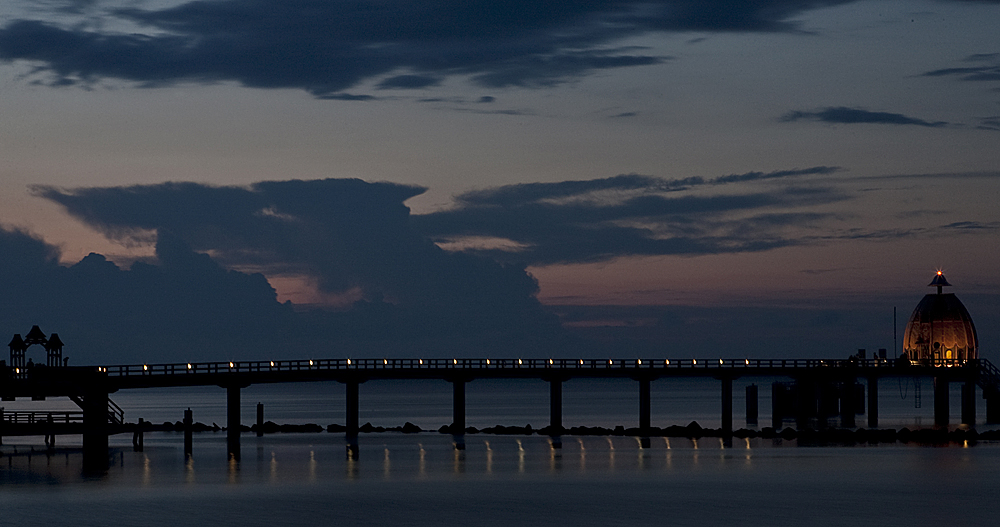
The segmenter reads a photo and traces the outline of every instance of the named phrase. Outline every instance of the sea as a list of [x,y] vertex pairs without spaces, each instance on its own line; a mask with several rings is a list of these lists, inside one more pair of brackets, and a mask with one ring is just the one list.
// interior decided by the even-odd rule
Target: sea
[[[360,421],[391,428],[409,422],[425,429],[422,433],[380,432],[360,434],[356,456],[349,456],[343,432],[242,434],[240,460],[228,457],[225,431],[195,433],[192,456],[184,455],[183,434],[174,431],[144,433],[142,451],[134,451],[131,434],[112,435],[107,472],[83,471],[80,436],[58,436],[55,450],[47,451],[41,437],[4,437],[0,450],[0,526],[189,526],[446,525],[505,526],[530,525],[788,525],[845,526],[995,525],[1000,508],[994,509],[1000,482],[1000,443],[984,441],[931,446],[906,443],[800,445],[793,439],[652,438],[648,444],[629,436],[563,436],[558,447],[545,435],[465,434],[463,451],[455,448],[455,438],[436,429],[452,421],[451,385],[443,381],[369,381],[360,386]],[[345,386],[334,382],[292,384],[254,385],[241,390],[243,424],[254,424],[258,402],[263,405],[266,420],[281,424],[344,424]],[[549,423],[548,384],[535,380],[476,380],[467,384],[467,426],[482,428],[495,425],[543,427]],[[638,385],[627,379],[579,379],[563,383],[564,426],[636,427],[638,418]],[[130,421],[175,422],[190,408],[196,422],[226,424],[226,392],[217,386],[119,391],[111,396]],[[720,382],[708,379],[660,379],[651,384],[653,426],[686,425],[693,421],[708,429],[720,426]],[[879,383],[881,428],[927,428],[933,421],[933,388],[927,379],[884,379]],[[734,428],[770,426],[770,381],[764,378],[734,382]],[[5,401],[5,410],[74,410],[72,402],[52,399],[45,401]],[[745,423],[745,387],[752,382],[759,386],[760,423]],[[959,386],[951,387],[952,422],[959,416]],[[977,429],[986,430],[984,404],[979,401]]]

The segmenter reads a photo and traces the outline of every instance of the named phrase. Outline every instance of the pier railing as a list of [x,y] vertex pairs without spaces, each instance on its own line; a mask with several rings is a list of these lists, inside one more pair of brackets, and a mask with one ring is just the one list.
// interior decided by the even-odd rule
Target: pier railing
[[83,411],[47,411],[39,412],[17,411],[7,411],[0,409],[0,421],[7,424],[37,424],[50,423],[54,424],[77,423],[83,423]]
[[[494,369],[569,370],[617,369],[644,370],[685,369],[750,370],[773,369],[855,368],[862,369],[899,367],[907,365],[893,359],[751,359],[747,358],[729,359],[718,358],[712,359],[691,358],[679,359],[561,359],[557,358],[539,359],[514,358],[496,359],[483,358],[479,359],[444,359],[440,358],[428,359],[359,359],[343,358],[270,361],[245,361],[118,365],[98,367],[98,371],[104,372],[110,377],[215,374],[259,372],[370,370],[490,370]],[[941,360],[919,366],[977,366],[980,360],[964,362]]]

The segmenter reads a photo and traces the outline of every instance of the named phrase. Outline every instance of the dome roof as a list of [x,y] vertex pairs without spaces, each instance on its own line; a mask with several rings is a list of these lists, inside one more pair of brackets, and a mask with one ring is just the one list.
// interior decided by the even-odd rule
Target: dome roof
[[969,359],[978,359],[978,338],[971,317],[963,304],[953,293],[942,293],[942,286],[950,286],[940,270],[930,285],[938,287],[936,294],[925,295],[913,312],[905,329],[903,347],[909,359],[927,364],[943,364],[962,363]]

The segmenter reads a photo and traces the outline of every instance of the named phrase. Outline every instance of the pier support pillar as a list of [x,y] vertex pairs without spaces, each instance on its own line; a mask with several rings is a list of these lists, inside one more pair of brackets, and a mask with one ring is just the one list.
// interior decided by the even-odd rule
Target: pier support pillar
[[942,376],[934,377],[934,419],[935,425],[944,427],[948,426],[950,416],[949,413],[950,408],[949,395],[949,380]]
[[983,396],[986,400],[986,424],[993,424],[1000,423],[1000,394],[996,393],[988,394],[984,392]]
[[549,379],[550,389],[550,428],[554,431],[559,431],[563,429],[562,416],[562,379]]
[[239,460],[241,456],[240,447],[240,433],[241,423],[240,408],[241,404],[240,399],[240,386],[227,386],[227,448],[229,456],[235,460]]
[[878,378],[874,376],[867,378],[868,396],[868,410],[867,423],[869,429],[877,429],[879,417],[878,410]]
[[346,436],[349,438],[357,438],[359,431],[359,383],[356,381],[348,381],[346,384],[346,403],[345,420]]
[[82,400],[84,428],[83,439],[84,467],[86,471],[106,471],[108,467],[108,435],[109,431],[108,394],[103,382],[99,380],[87,388]]
[[841,384],[840,410],[841,426],[845,428],[852,428],[856,427],[856,414],[858,405],[856,399],[857,387],[856,380],[850,379]]
[[651,420],[650,385],[651,381],[647,378],[639,379],[639,428],[642,430],[648,430],[651,426]]
[[192,411],[189,407],[184,413],[183,426],[184,424],[184,450],[185,456],[191,456],[193,451],[193,415]]
[[463,379],[456,379],[451,381],[453,385],[453,410],[452,433],[460,435],[465,433],[466,425],[466,413],[465,409],[466,405],[466,381]]
[[968,379],[962,386],[961,413],[961,423],[974,428],[976,419],[976,384],[974,380]]
[[721,430],[724,435],[731,435],[733,430],[733,409],[732,378],[726,377],[721,379]]
[[758,423],[758,416],[759,410],[758,403],[758,388],[756,384],[752,384],[747,386],[746,387],[746,422],[747,426],[756,426]]

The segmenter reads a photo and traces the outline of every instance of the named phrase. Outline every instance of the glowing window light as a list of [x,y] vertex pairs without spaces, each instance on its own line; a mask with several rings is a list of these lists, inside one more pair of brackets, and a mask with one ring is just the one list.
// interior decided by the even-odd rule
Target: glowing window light
[[[15,373],[20,374],[20,368],[15,368]],[[100,366],[98,369],[99,373],[101,370]]]

